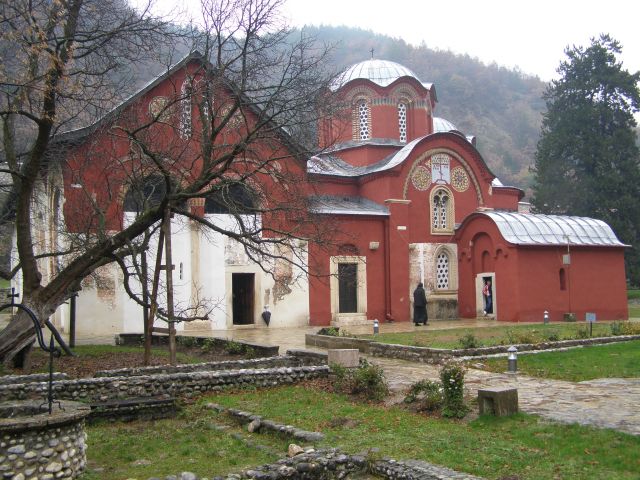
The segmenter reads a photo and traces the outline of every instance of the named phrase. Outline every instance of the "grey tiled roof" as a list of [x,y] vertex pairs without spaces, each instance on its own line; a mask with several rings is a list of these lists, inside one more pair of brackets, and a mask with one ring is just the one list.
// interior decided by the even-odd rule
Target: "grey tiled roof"
[[331,214],[388,216],[389,212],[386,207],[363,197],[353,196],[341,196],[319,195],[310,198],[310,210],[314,213]]
[[610,226],[601,220],[585,217],[532,214],[524,214],[508,212],[495,212],[482,212],[494,221],[502,236],[510,243],[520,245],[554,245],[589,246],[625,246],[616,236]]

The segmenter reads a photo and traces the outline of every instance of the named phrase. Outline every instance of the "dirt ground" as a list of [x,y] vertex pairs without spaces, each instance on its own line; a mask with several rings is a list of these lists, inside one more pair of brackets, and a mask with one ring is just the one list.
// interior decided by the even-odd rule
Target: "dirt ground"
[[[54,372],[66,373],[71,378],[83,378],[92,377],[96,371],[138,367],[144,366],[144,354],[141,347],[139,352],[118,352],[102,353],[91,355],[80,355],[72,357],[66,355],[59,358],[54,358]],[[196,358],[198,362],[210,362],[236,359],[242,359],[243,355],[232,355],[223,350],[214,350],[205,352],[197,348],[178,347],[178,352],[189,356],[192,361]],[[30,357],[30,371],[26,372],[22,370],[5,370],[5,374],[12,375],[18,375],[27,373],[48,372],[49,356],[45,352],[33,350]],[[162,365],[170,363],[167,355],[152,355],[150,365]],[[185,363],[180,361],[180,356],[177,363]]]

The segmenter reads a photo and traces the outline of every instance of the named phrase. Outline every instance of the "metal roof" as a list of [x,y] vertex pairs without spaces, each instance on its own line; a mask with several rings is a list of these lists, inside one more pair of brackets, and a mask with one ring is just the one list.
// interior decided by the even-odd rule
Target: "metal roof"
[[434,133],[441,132],[459,131],[459,129],[450,121],[443,118],[434,116],[433,121]]
[[407,68],[397,63],[390,61],[374,59],[370,59],[353,65],[339,75],[331,87],[332,90],[337,90],[349,82],[356,79],[367,79],[380,86],[385,87],[389,85],[399,78],[406,76],[415,78],[418,82],[422,83],[414,72]]
[[310,209],[311,213],[331,214],[388,216],[389,212],[386,207],[363,197],[353,196],[336,196],[323,195],[310,198]]
[[586,246],[614,246],[621,247],[626,246],[616,236],[610,226],[601,220],[585,217],[532,214],[525,214],[493,211],[481,213],[491,218],[495,223],[504,239],[512,244],[523,245],[557,245]]
[[313,174],[328,175],[346,177],[356,177],[388,170],[402,163],[411,153],[414,148],[425,137],[421,137],[412,141],[405,145],[400,150],[389,155],[379,162],[366,166],[353,166],[337,157],[330,154],[322,154],[311,157],[307,164],[307,171]]

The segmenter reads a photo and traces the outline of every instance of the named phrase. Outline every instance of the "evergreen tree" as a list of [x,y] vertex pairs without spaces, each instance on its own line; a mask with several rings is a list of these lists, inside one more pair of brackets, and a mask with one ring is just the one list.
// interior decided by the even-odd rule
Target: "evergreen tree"
[[621,53],[621,44],[607,35],[600,35],[588,48],[578,47],[568,48],[565,52],[568,58],[557,69],[562,78],[551,82],[543,97],[548,108],[543,120],[541,135],[538,145],[534,169],[533,204],[539,212],[593,217],[607,222],[623,242],[632,245],[626,254],[627,275],[634,284],[640,283],[639,249],[640,244],[640,152],[636,140],[636,122],[633,115],[640,110],[640,72],[629,73],[615,57]]

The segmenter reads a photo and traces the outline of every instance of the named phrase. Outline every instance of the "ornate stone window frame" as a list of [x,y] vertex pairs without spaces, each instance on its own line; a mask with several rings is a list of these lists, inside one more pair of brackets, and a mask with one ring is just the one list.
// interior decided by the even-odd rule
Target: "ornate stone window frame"
[[397,105],[398,120],[399,140],[401,142],[406,143],[408,138],[408,116],[409,104],[405,99],[400,99]]
[[[341,256],[332,256],[330,259],[330,285],[331,303],[332,323],[349,323],[350,321],[366,319],[367,305],[366,262],[366,257],[354,255],[350,256],[343,255]],[[357,312],[353,313],[339,313],[339,285],[338,272],[339,264],[357,264]]]
[[[371,102],[369,98],[361,96],[354,98],[353,105],[353,136],[354,140],[365,141],[372,138],[372,125],[371,106]],[[366,118],[363,123],[362,113],[362,109],[366,109]]]
[[[458,279],[457,256],[454,245],[442,244],[435,250],[433,258],[433,274],[432,278],[434,279],[433,292],[435,294],[447,294],[456,293],[458,289]],[[448,259],[448,288],[439,288],[437,280],[438,267],[438,263],[440,255],[447,255]]]
[[[441,185],[437,185],[432,188],[429,199],[430,203],[430,214],[429,221],[431,234],[436,235],[450,235],[454,233],[455,217],[455,200],[452,192],[448,187]],[[443,208],[440,200],[441,194],[445,194],[447,200]],[[443,213],[445,217],[445,226],[440,225]]]

